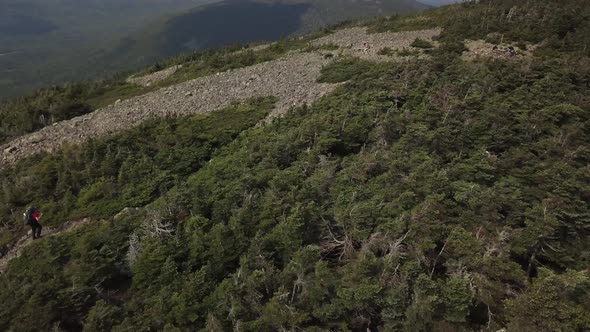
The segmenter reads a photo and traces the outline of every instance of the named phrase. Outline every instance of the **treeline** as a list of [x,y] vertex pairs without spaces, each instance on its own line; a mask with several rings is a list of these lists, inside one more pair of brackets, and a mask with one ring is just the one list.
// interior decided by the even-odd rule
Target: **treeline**
[[57,122],[92,112],[98,108],[104,106],[128,95],[138,94],[142,90],[138,87],[127,83],[123,78],[114,78],[109,80],[90,82],[69,83],[64,85],[41,89],[28,96],[19,97],[0,103],[0,144],[27,133],[33,132]]
[[444,29],[439,39],[450,42],[468,39],[483,39],[493,43],[506,42],[539,44],[540,48],[557,57],[563,56],[557,52],[578,52],[586,56],[590,55],[590,0],[570,0],[566,1],[548,0],[518,2],[511,0],[482,0],[480,1],[467,1],[459,5],[441,7],[431,11],[426,15],[418,14],[407,16],[396,16],[378,19],[367,25],[374,31],[400,31],[440,27]]
[[0,195],[0,220],[4,221],[0,246],[5,250],[22,234],[21,223],[16,223],[26,206],[34,202],[44,213],[45,222],[56,225],[66,220],[84,216],[98,218],[110,216],[126,207],[136,207],[145,205],[169,190],[180,180],[203,166],[220,147],[229,143],[244,130],[253,126],[264,118],[270,110],[274,102],[272,98],[253,100],[245,105],[235,104],[224,110],[207,115],[178,118],[171,118],[149,122],[137,128],[110,138],[91,142],[83,147],[70,146],[55,154],[43,154],[27,160],[12,169],[0,171],[0,183],[3,189]]

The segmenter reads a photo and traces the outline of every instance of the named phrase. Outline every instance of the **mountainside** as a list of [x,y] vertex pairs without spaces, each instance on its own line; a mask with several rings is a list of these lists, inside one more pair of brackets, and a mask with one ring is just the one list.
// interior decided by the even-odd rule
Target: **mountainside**
[[428,7],[411,0],[364,1],[342,0],[335,1],[315,0],[194,0],[150,1],[130,0],[119,1],[71,0],[50,1],[28,0],[0,0],[0,98],[18,95],[54,83],[107,76],[117,71],[133,69],[185,51],[229,44],[263,40],[274,40],[349,19],[396,12],[403,13],[421,10]]
[[272,41],[292,35],[298,35],[348,20],[394,13],[406,13],[424,10],[427,6],[412,0],[360,1],[344,0],[227,0],[205,6],[200,6],[183,14],[166,19],[162,24],[154,26],[147,31],[125,40],[122,47],[114,52],[127,54],[137,60],[145,62],[146,57],[152,60],[188,51],[233,44],[261,41]]
[[[0,331],[590,331],[590,0],[553,1],[481,0],[405,16],[386,17],[252,48],[226,48],[189,53],[170,58],[129,77],[57,87],[0,106],[0,246]],[[44,214],[40,222],[50,230],[44,239],[28,241],[21,213],[32,203]]]
[[144,27],[146,22],[150,22],[164,15],[169,15],[183,11],[198,5],[210,3],[214,0],[89,0],[0,0],[0,99],[29,92],[34,89],[71,80],[88,79],[106,75],[111,72],[107,65],[99,61],[102,53],[111,49],[121,37]]

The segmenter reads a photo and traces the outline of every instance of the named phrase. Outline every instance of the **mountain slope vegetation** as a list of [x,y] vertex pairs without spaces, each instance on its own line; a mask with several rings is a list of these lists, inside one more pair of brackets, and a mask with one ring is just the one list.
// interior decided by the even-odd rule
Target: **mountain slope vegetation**
[[[343,83],[335,92],[268,123],[260,123],[274,103],[272,96],[245,102],[205,116],[156,120],[142,127],[105,139],[24,160],[12,169],[1,170],[0,219],[4,222],[2,243],[8,245],[26,231],[17,221],[25,207],[33,201],[45,212],[48,224],[56,224],[86,216],[96,221],[71,233],[34,242],[0,277],[0,330],[108,331],[151,330],[184,331],[348,331],[584,331],[590,329],[590,131],[590,1],[550,1],[484,0],[427,11],[423,14],[384,18],[365,23],[374,31],[444,28],[428,57],[376,63],[352,58],[325,66],[320,81]],[[531,50],[532,57],[463,56],[467,39],[509,43]],[[124,207],[140,207],[121,213]]]
[[153,73],[165,67],[185,66],[169,78],[148,87],[140,86],[128,81],[128,75],[118,74],[112,79],[71,83],[39,90],[28,96],[15,98],[0,105],[0,116],[3,120],[0,124],[0,144],[5,143],[13,139],[49,126],[58,122],[93,112],[95,110],[112,104],[121,99],[126,99],[151,92],[160,88],[167,87],[196,78],[215,74],[221,72],[253,65],[274,60],[284,56],[291,51],[307,47],[310,41],[325,33],[320,32],[301,38],[293,38],[277,42],[269,47],[256,51],[252,48],[243,50],[238,46],[230,46],[218,49],[211,49],[183,54],[161,61],[139,72],[135,76]]

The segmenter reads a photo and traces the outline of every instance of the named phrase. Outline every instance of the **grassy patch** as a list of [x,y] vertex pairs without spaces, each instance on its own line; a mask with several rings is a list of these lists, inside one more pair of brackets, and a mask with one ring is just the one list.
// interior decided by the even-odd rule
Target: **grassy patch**
[[367,72],[376,66],[373,63],[356,58],[348,58],[343,60],[331,63],[322,68],[320,77],[318,78],[318,82],[323,83],[337,83],[350,80]]
[[333,43],[326,43],[328,44],[314,45],[310,45],[302,50],[306,52],[323,51],[333,51],[338,50],[341,48],[339,46]]

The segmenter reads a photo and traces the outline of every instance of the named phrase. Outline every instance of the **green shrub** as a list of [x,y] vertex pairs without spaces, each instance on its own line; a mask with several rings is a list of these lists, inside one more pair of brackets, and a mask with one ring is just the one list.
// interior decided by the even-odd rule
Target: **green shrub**
[[379,55],[387,56],[391,56],[396,54],[395,51],[388,47],[384,47],[386,48],[381,48],[378,52]]
[[411,46],[417,48],[425,49],[429,49],[434,47],[432,43],[426,40],[420,39],[421,38],[417,38],[412,42]]

